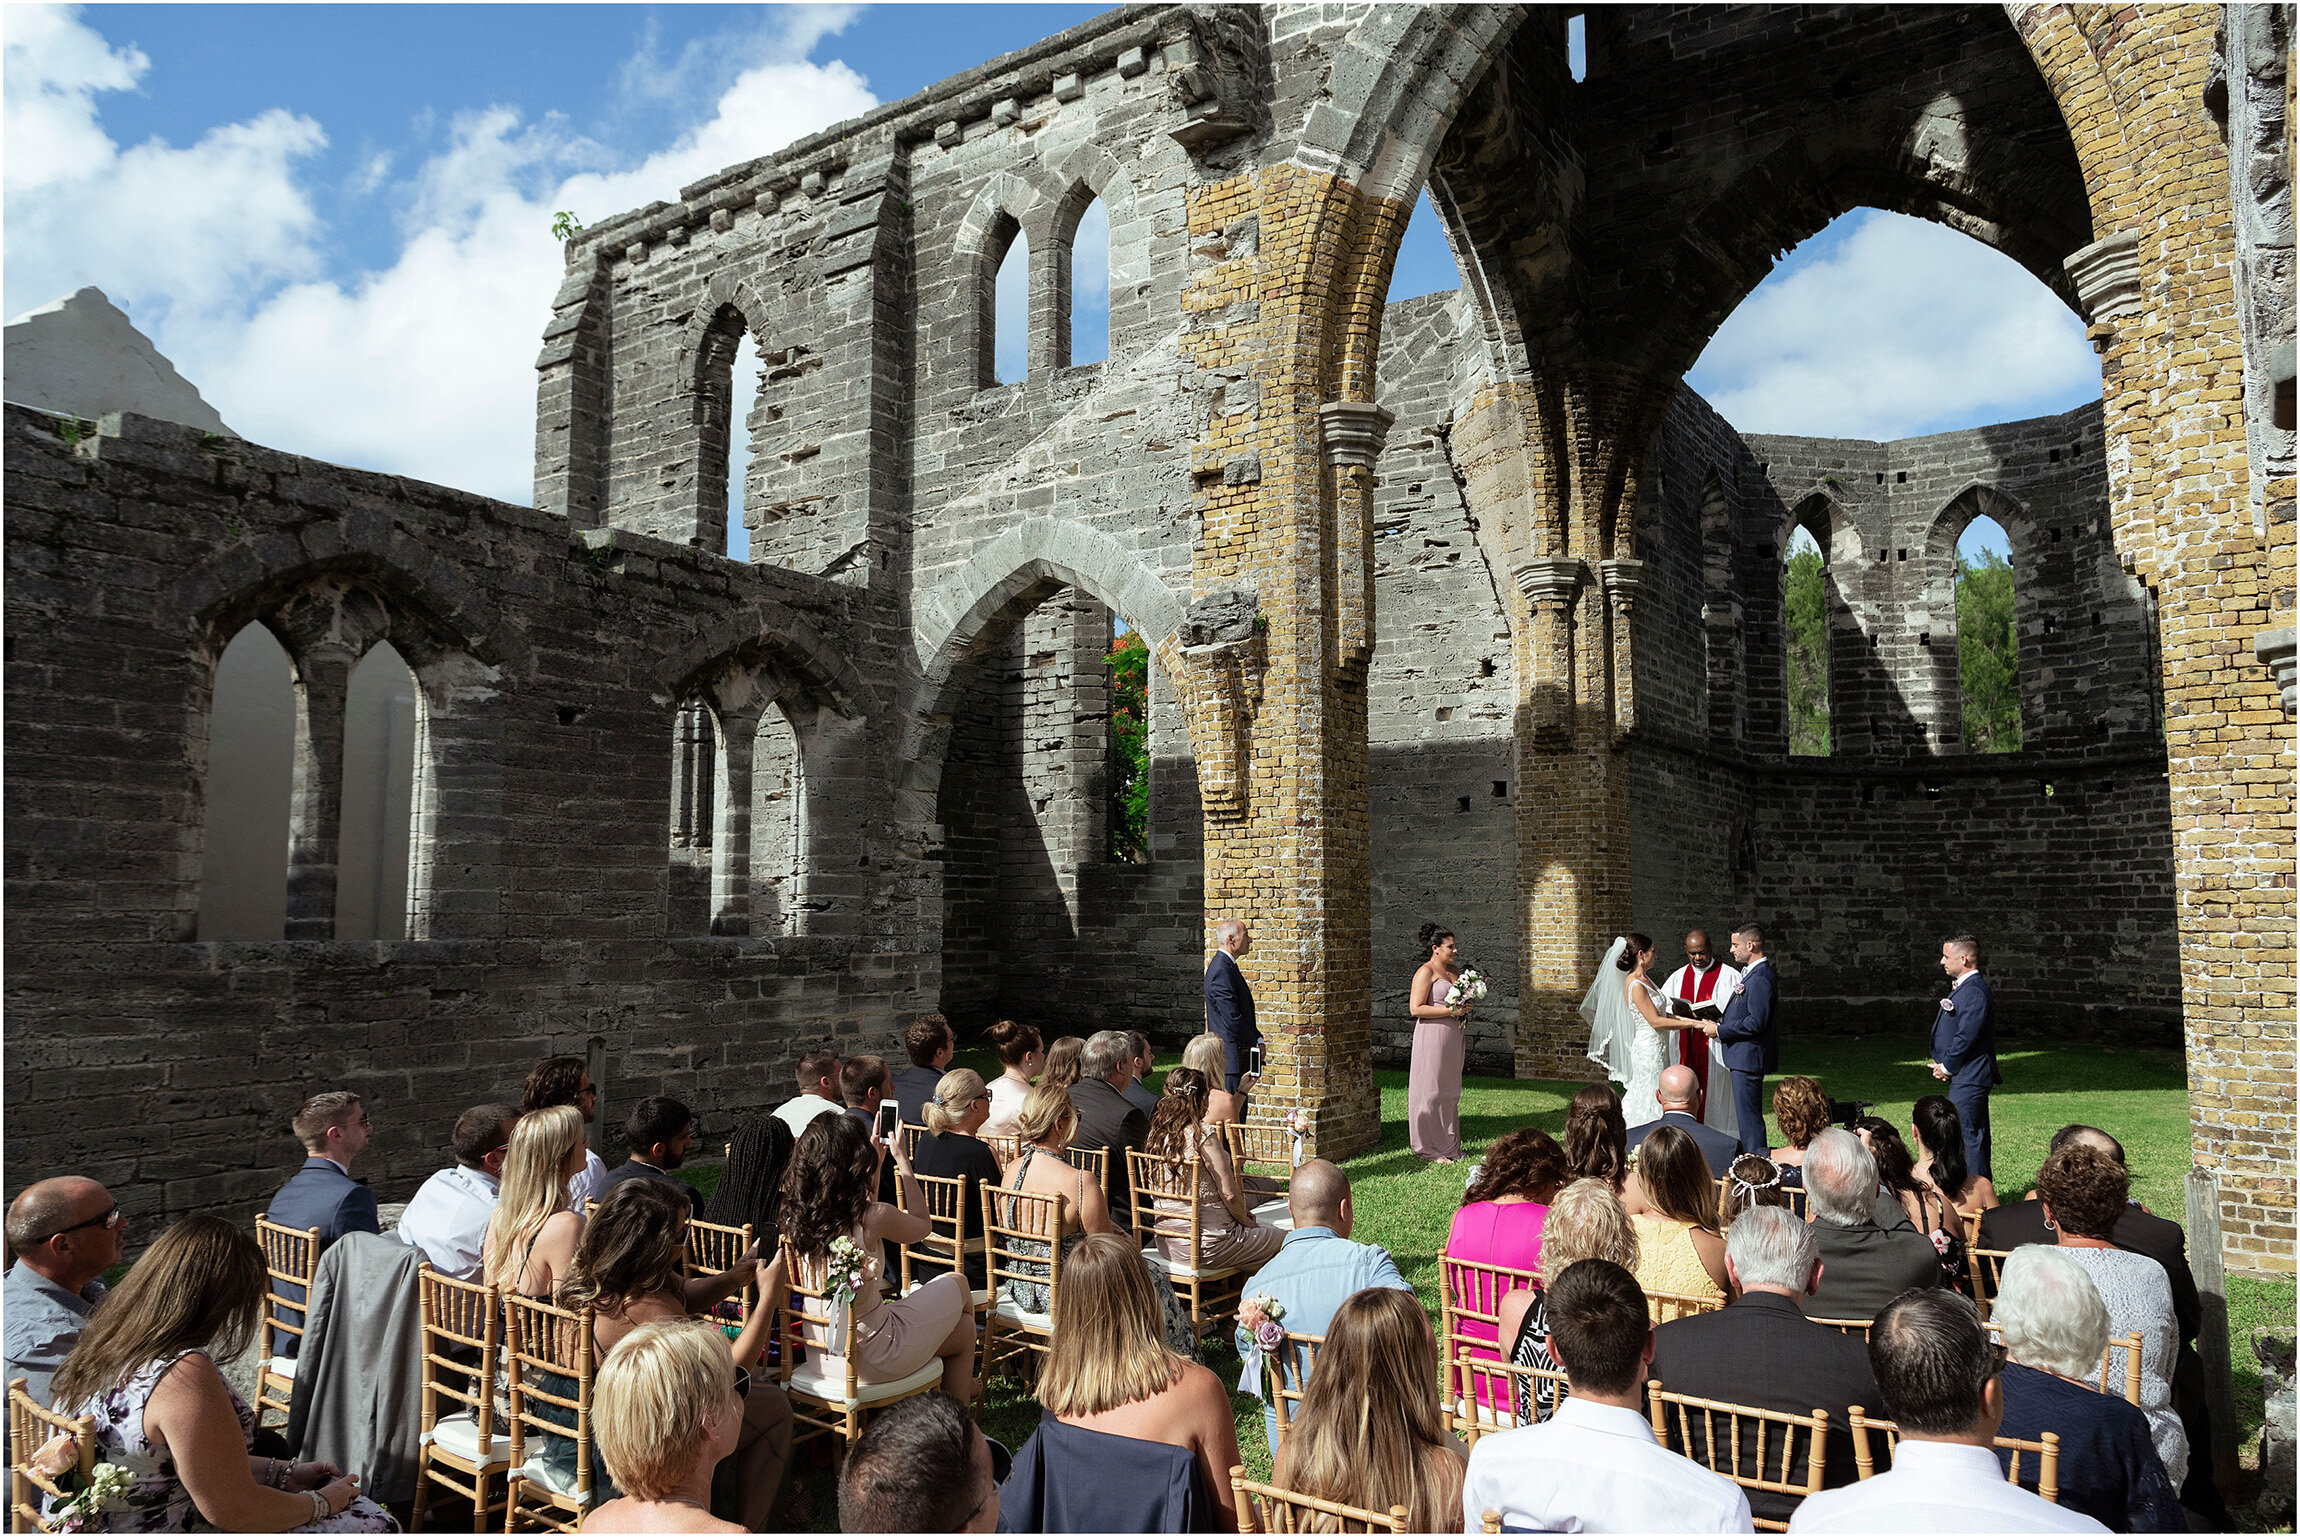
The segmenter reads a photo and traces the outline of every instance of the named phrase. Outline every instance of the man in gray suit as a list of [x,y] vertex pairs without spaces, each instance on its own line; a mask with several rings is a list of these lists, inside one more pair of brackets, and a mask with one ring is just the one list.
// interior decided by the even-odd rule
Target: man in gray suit
[[[297,1230],[320,1229],[313,1262],[335,1241],[350,1232],[379,1233],[378,1204],[373,1192],[349,1172],[352,1162],[366,1150],[374,1128],[359,1096],[347,1091],[328,1091],[309,1098],[294,1117],[293,1130],[308,1154],[302,1168],[274,1196],[265,1215],[273,1224]],[[293,1357],[297,1354],[298,1337],[275,1331],[272,1354]],[[304,1299],[302,1286],[280,1281],[276,1286],[283,1299],[299,1305]]]
[[1888,1229],[1877,1224],[1879,1178],[1874,1157],[1852,1133],[1833,1128],[1818,1135],[1806,1149],[1804,1178],[1813,1215],[1812,1228],[1823,1270],[1818,1288],[1803,1304],[1808,1317],[1869,1320],[1904,1290],[1940,1284],[1939,1258],[1930,1241],[1910,1228]]

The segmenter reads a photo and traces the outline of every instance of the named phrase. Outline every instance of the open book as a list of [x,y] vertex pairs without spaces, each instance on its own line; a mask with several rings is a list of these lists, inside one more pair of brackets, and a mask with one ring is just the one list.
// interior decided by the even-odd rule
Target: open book
[[1721,1005],[1714,1001],[1702,1003],[1697,1005],[1681,998],[1671,997],[1669,1001],[1670,1011],[1673,1017],[1697,1019],[1714,1023],[1721,1019],[1723,1010]]

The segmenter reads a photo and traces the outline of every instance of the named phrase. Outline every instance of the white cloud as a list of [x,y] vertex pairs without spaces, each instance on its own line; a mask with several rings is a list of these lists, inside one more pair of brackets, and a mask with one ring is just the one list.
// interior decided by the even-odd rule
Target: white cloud
[[1864,209],[1846,219],[1847,233],[1835,249],[1764,283],[1725,321],[1689,376],[1689,383],[1742,432],[1885,439],[2061,412],[2100,394],[2099,364],[2085,340],[2083,323],[2045,286],[2011,259],[1944,226],[1902,215]]
[[[531,497],[536,350],[564,269],[549,228],[554,211],[571,208],[591,222],[677,193],[681,186],[874,106],[863,79],[843,63],[808,63],[803,53],[842,20],[834,7],[776,15],[753,64],[739,71],[706,116],[668,145],[620,169],[610,148],[576,136],[555,116],[531,123],[503,106],[457,116],[444,149],[414,172],[394,264],[344,281],[320,278],[319,226],[290,162],[324,143],[318,124],[276,112],[211,133],[190,151],[154,144],[119,152],[96,126],[96,93],[130,87],[146,65],[140,54],[116,52],[68,12],[46,11],[21,28],[12,13],[8,36],[8,292],[12,313],[91,281],[144,307],[135,317],[234,427],[256,442],[320,458],[415,476],[522,503]],[[23,104],[36,132],[77,148],[70,203],[44,185],[19,196],[19,33],[26,66],[42,87]],[[210,208],[212,229],[174,224]],[[54,196],[56,214],[27,199]]]

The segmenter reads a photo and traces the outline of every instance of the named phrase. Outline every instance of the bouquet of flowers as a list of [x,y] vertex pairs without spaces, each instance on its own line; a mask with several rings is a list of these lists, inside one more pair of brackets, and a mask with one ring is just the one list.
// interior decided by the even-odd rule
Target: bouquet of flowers
[[1275,1298],[1265,1293],[1255,1293],[1242,1298],[1237,1317],[1237,1341],[1243,1365],[1238,1387],[1239,1392],[1258,1393],[1264,1355],[1277,1350],[1284,1341],[1283,1319],[1287,1310]]
[[862,1249],[849,1238],[842,1236],[832,1241],[826,1253],[823,1289],[831,1302],[831,1328],[833,1343],[845,1338],[854,1299],[862,1288],[871,1281],[868,1259]]
[[1468,1007],[1483,999],[1489,990],[1488,982],[1478,970],[1472,968],[1463,970],[1453,985],[1449,1002],[1458,1013],[1466,1013]]
[[[34,1463],[61,1488],[73,1491],[46,1513],[57,1531],[73,1533],[101,1529],[103,1512],[130,1491],[136,1477],[127,1469],[115,1463],[98,1463],[84,1482],[70,1463],[72,1448],[71,1438],[59,1435],[41,1449]],[[62,1472],[50,1472],[50,1463],[62,1462]]]
[[1299,1106],[1288,1111],[1284,1123],[1292,1137],[1291,1160],[1293,1167],[1299,1168],[1305,1159],[1305,1140],[1311,1129],[1311,1122],[1307,1111]]

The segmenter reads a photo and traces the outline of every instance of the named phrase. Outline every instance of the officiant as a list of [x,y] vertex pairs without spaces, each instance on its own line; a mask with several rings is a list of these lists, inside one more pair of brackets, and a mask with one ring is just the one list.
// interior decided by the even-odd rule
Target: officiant
[[[1714,1022],[1742,979],[1739,969],[1716,960],[1707,932],[1698,929],[1686,932],[1683,942],[1687,963],[1670,976],[1663,990],[1674,1012]],[[1697,1087],[1694,1112],[1707,1127],[1737,1138],[1737,1116],[1729,1083],[1721,1066],[1717,1067],[1713,1093],[1712,1076],[1713,1058],[1706,1035],[1693,1029],[1673,1032],[1679,1063],[1693,1073]]]

